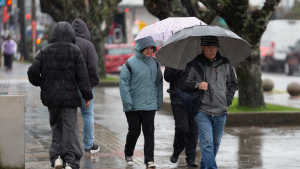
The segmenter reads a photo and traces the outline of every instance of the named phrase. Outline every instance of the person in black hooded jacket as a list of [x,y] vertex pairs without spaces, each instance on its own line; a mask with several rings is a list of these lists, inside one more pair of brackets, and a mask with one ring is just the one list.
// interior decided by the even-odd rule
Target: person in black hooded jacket
[[88,107],[93,96],[86,66],[80,49],[75,45],[76,39],[74,30],[68,22],[58,22],[51,36],[50,43],[42,48],[29,68],[27,73],[30,83],[33,85],[41,88],[41,99],[43,104],[48,107],[50,117],[49,119],[52,132],[52,143],[49,150],[49,155],[52,167],[59,168],[65,167],[67,169],[75,169],[80,168],[80,160],[83,154],[80,144],[79,136],[79,132],[77,124],[77,108],[82,105],[78,89],[80,90],[85,101],[85,107]]
[[195,159],[197,155],[196,150],[198,138],[198,131],[197,124],[193,118],[189,114],[187,110],[185,110],[184,106],[177,94],[176,91],[178,88],[178,83],[180,79],[183,75],[183,71],[180,71],[172,68],[166,67],[164,73],[164,79],[170,83],[170,89],[167,90],[170,94],[171,103],[172,111],[174,116],[175,124],[175,131],[173,147],[174,150],[170,160],[172,163],[176,163],[181,152],[185,149],[185,153],[187,157],[186,161],[189,167],[197,167],[198,164]]
[[[77,18],[72,22],[72,26],[75,31],[76,37],[76,44],[80,49],[83,55],[88,71],[91,86],[94,96],[95,85],[99,84],[98,67],[98,56],[95,49],[94,45],[89,41],[90,39],[90,33],[84,21],[79,18]],[[94,99],[92,99],[90,103],[90,106],[86,108],[83,104],[80,108],[83,121],[83,140],[85,152],[94,153],[98,152],[100,149],[98,145],[94,144],[94,118],[93,103]],[[84,103],[84,99],[79,91],[81,97],[81,101]]]

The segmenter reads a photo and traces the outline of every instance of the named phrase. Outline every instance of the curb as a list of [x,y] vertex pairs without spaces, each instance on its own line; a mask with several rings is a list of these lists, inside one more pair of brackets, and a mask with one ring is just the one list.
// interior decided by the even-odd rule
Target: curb
[[[288,112],[248,112],[230,113],[227,115],[226,122],[226,127],[250,127],[254,126],[261,127],[268,127],[289,126],[300,126],[300,112],[292,112],[286,111]],[[171,100],[164,99],[163,101],[162,110],[163,110],[172,114],[171,104]]]

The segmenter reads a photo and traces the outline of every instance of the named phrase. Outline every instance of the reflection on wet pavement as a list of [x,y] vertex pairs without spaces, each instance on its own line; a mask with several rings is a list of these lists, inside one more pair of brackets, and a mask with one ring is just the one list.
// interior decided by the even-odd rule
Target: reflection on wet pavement
[[[217,158],[218,168],[300,168],[300,159],[298,158],[300,155],[300,127],[288,128],[254,128],[225,128],[221,144]],[[94,122],[105,127],[116,134],[121,140],[125,140],[127,132],[127,123],[126,118],[122,110],[121,101],[118,88],[97,88],[96,91],[102,99],[95,101],[95,117],[97,117]],[[185,167],[185,155],[182,153],[179,160],[179,164],[172,164],[169,160],[173,150],[174,124],[173,116],[167,112],[161,111],[156,113],[155,122],[155,157],[165,164],[166,167],[173,168],[178,168]],[[137,143],[137,149],[143,150],[144,140],[141,132],[141,135]],[[200,150],[198,146],[197,153],[197,161],[199,164],[201,157]],[[107,113],[101,113],[101,111],[105,111]]]

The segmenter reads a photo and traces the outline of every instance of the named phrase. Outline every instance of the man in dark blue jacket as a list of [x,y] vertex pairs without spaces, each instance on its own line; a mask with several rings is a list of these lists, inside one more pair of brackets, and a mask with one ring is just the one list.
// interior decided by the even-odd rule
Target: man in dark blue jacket
[[193,117],[189,116],[188,112],[184,107],[181,101],[178,97],[176,91],[178,87],[179,78],[183,75],[183,71],[179,71],[168,67],[166,67],[164,73],[164,79],[170,83],[170,88],[168,91],[170,94],[171,103],[172,111],[174,116],[175,124],[175,133],[173,146],[174,150],[170,160],[172,163],[176,163],[180,154],[185,147],[185,153],[187,157],[186,161],[189,167],[197,167],[198,163],[195,161],[196,155],[197,157],[196,150],[198,138],[198,132],[197,125]]
[[[72,22],[72,26],[75,31],[76,35],[76,44],[80,49],[83,55],[84,60],[88,71],[88,75],[90,82],[93,94],[94,95],[95,86],[99,84],[98,67],[98,56],[95,49],[94,45],[89,41],[90,39],[90,33],[84,21],[79,18],[77,18]],[[83,140],[85,152],[94,153],[98,152],[101,149],[97,146],[99,145],[94,144],[94,118],[93,103],[94,99],[93,98],[90,102],[90,106],[86,108],[84,104],[80,107],[83,120],[83,135],[84,139]],[[82,103],[86,102],[82,96],[82,93],[79,91],[81,98]]]
[[79,132],[77,124],[77,107],[81,107],[82,103],[78,90],[78,87],[85,101],[83,104],[87,107],[90,105],[90,100],[94,98],[90,86],[90,82],[88,78],[88,74],[82,54],[79,48],[75,45],[76,39],[74,30],[68,22],[58,22],[50,38],[50,44],[43,47],[35,58],[27,73],[28,75],[29,82],[33,85],[41,88],[41,99],[43,104],[48,107],[50,118],[49,117],[52,134],[52,143],[49,150],[49,155],[52,167],[70,169],[80,169],[80,160],[83,154],[79,138]]

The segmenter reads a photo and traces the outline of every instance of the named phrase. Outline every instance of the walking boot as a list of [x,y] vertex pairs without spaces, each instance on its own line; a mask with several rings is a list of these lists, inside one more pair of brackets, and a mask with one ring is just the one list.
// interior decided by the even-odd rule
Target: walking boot
[[172,157],[171,155],[170,160],[172,163],[176,163],[178,161],[179,155],[178,153],[173,152]]
[[198,167],[198,163],[194,160],[196,159],[186,159],[186,161],[188,165],[186,166],[191,167]]

